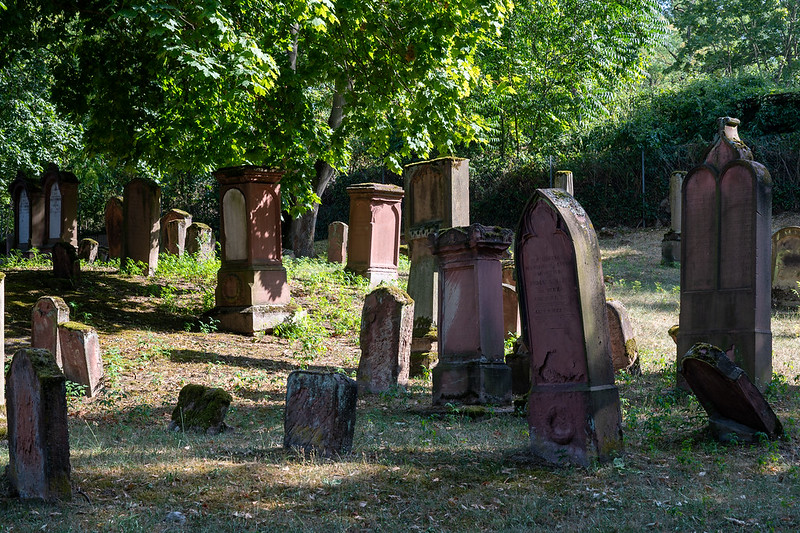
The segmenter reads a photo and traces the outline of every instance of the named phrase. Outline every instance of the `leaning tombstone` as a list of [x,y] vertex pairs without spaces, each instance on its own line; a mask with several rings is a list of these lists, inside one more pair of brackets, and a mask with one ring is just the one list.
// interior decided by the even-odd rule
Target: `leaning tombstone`
[[556,171],[554,181],[554,188],[561,189],[565,191],[574,196],[574,187],[573,174],[571,171],[559,170],[561,171]]
[[77,254],[79,259],[83,260],[90,264],[94,263],[98,256],[99,244],[96,240],[89,238],[85,238],[80,241],[80,243]]
[[327,261],[333,263],[346,263],[347,253],[348,225],[343,222],[335,221],[328,225],[328,246]]
[[357,383],[342,374],[304,371],[293,371],[288,375],[284,424],[284,448],[289,449],[298,449],[308,453],[316,453],[326,457],[336,457],[351,452],[356,419]]
[[106,234],[108,245],[108,254],[110,258],[120,258],[122,251],[123,229],[123,199],[120,197],[112,197],[106,202],[104,215]]
[[76,322],[68,321],[58,325],[58,338],[61,356],[61,367],[65,375],[66,379],[85,387],[85,393],[87,397],[94,397],[103,388],[103,364],[97,331],[90,326]]
[[187,384],[180,391],[177,404],[173,411],[168,429],[172,431],[188,430],[200,432],[212,435],[218,434],[230,429],[224,421],[225,416],[232,401],[232,396],[225,390],[218,388],[212,388],[197,384]]
[[[770,289],[771,205],[771,177],[764,166],[754,161],[750,149],[738,138],[739,119],[719,118],[717,140],[708,153],[704,163],[692,170],[685,178],[682,191],[681,280],[680,312],[677,363],[697,342],[706,342],[720,347],[730,354],[736,364],[744,370],[761,390],[772,380],[772,351]],[[678,385],[685,388],[686,384],[677,373]]]
[[680,260],[682,202],[681,191],[686,172],[682,171],[676,171],[671,174],[670,179],[669,205],[670,209],[670,229],[664,236],[662,242],[662,263],[666,265],[671,265]]
[[800,227],[790,226],[776,231],[772,237],[772,287],[771,291],[773,305],[780,307],[800,307],[800,257]]
[[59,170],[58,166],[51,163],[41,178],[42,188],[44,193],[46,244],[51,246],[60,241],[67,242],[74,247],[78,247],[78,227],[77,223],[78,203],[78,192],[79,182],[74,174]]
[[158,261],[159,245],[161,198],[161,188],[152,180],[141,178],[135,178],[127,183],[124,190],[123,211],[123,235],[121,257],[121,269],[127,269],[131,263],[137,264],[141,263],[145,265],[144,276],[151,276],[155,273]]
[[211,227],[203,223],[193,222],[186,230],[186,245],[185,249],[186,253],[193,255],[201,259],[207,259],[211,257],[214,249],[214,245]]
[[411,339],[412,335],[414,302],[406,292],[394,286],[380,286],[367,295],[363,306],[360,337],[361,355],[357,372],[357,383],[369,392],[376,393],[384,392],[399,385],[406,386],[409,376]]
[[732,362],[727,353],[712,345],[705,343],[699,343],[694,345],[682,359],[678,369],[684,377],[700,403],[709,415],[711,432],[721,442],[758,442],[760,433],[770,439],[777,439],[783,435],[783,428],[775,414],[758,389],[753,385],[745,371]]
[[511,370],[504,362],[504,336],[501,258],[511,243],[513,234],[511,230],[472,224],[471,226],[451,228],[429,236],[432,249],[439,262],[439,291],[438,334],[439,362],[432,372],[432,400],[434,405],[449,403],[507,405],[511,403]]
[[31,347],[46,349],[52,354],[58,366],[63,366],[58,335],[58,325],[69,321],[69,308],[62,298],[51,296],[42,296],[37,301],[32,311],[31,342]]
[[538,189],[523,211],[516,237],[515,251],[523,340],[530,353],[530,393],[528,399],[528,424],[533,453],[553,463],[571,462],[587,466],[592,459],[607,460],[623,447],[619,393],[615,385],[605,301],[603,278],[598,241],[588,215],[573,197],[558,189]]
[[615,371],[625,370],[634,373],[639,373],[639,365],[637,345],[633,333],[633,329],[628,312],[622,303],[616,300],[607,300],[605,305],[609,327],[610,343],[613,365]]
[[53,273],[56,278],[69,280],[76,284],[80,279],[80,261],[75,247],[66,242],[57,242],[53,247],[51,253],[52,257]]
[[160,222],[160,252],[181,256],[185,249],[187,228],[192,224],[192,215],[185,211],[173,208],[161,217]]
[[8,436],[9,462],[7,472],[13,493],[24,499],[71,500],[69,445],[65,379],[52,356],[46,349],[19,349],[14,356],[7,377],[6,392],[7,398]]
[[12,247],[22,251],[26,251],[32,248],[41,248],[45,242],[45,217],[44,198],[41,188],[38,183],[28,178],[20,171],[13,182],[9,186],[9,190],[12,201],[12,205],[14,216],[14,230]]

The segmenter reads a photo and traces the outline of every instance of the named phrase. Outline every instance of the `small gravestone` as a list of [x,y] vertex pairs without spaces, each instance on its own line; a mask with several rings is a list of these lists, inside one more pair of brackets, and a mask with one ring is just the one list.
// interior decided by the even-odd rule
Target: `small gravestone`
[[623,370],[634,371],[639,368],[638,353],[636,342],[633,333],[632,325],[627,310],[622,303],[616,300],[608,300],[606,303],[606,310],[609,327],[612,359],[615,371]]
[[357,374],[357,382],[368,391],[374,393],[384,392],[398,385],[406,385],[409,377],[410,356],[413,322],[414,302],[407,293],[396,287],[381,286],[367,295],[363,306],[360,337],[361,356],[359,362]]
[[501,261],[502,267],[502,283],[512,286],[516,289],[516,269],[515,264],[513,259],[506,259]]
[[185,248],[187,228],[192,224],[192,215],[185,211],[178,209],[172,209],[161,217],[160,222],[160,252],[179,256],[183,254]]
[[670,179],[669,207],[670,215],[670,229],[664,236],[662,243],[662,263],[666,265],[671,265],[680,261],[681,233],[682,202],[681,191],[686,172],[682,171],[676,171],[671,174]]
[[[0,368],[5,369],[5,343],[4,345],[5,317],[4,309],[5,295],[4,287],[5,281],[5,274],[0,271]],[[5,410],[5,373],[3,370],[0,374],[0,417]]]
[[103,381],[103,365],[97,332],[94,328],[77,322],[70,322],[59,323],[58,334],[61,357],[61,367],[67,379],[85,387],[85,393],[87,397],[93,397],[102,389]]
[[347,252],[348,225],[339,221],[335,221],[330,224],[328,228],[328,262],[346,264]]
[[515,286],[504,283],[502,284],[503,306],[504,336],[508,338],[519,335],[521,326],[519,312],[518,297]]
[[78,250],[78,258],[83,260],[90,264],[95,262],[98,256],[99,244],[96,240],[89,238],[85,238],[80,241],[80,244]]
[[556,171],[554,181],[554,188],[561,189],[565,191],[574,196],[574,190],[573,173],[570,171],[559,170],[561,171]]
[[123,205],[123,224],[121,258],[121,266],[124,270],[132,263],[136,265],[144,264],[144,276],[153,276],[157,268],[159,248],[161,197],[161,189],[159,185],[151,180],[143,178],[134,178],[125,185]]
[[232,400],[231,394],[219,388],[212,388],[196,384],[188,384],[183,387],[179,393],[178,402],[172,413],[172,418],[169,426],[169,430],[189,430],[203,432],[211,435],[221,433],[230,428],[223,421]]
[[795,307],[800,306],[800,270],[800,227],[791,226],[780,229],[772,235],[772,297],[773,305],[784,307]]
[[717,439],[723,442],[757,442],[760,433],[771,439],[777,439],[783,435],[782,425],[767,402],[742,369],[734,364],[726,353],[717,347],[704,343],[696,343],[682,359],[679,370],[708,414],[712,432]]
[[69,321],[69,308],[61,297],[43,296],[38,299],[32,311],[31,342],[31,347],[46,349],[53,355],[58,366],[62,367],[62,362],[58,332],[58,325]]
[[66,242],[56,242],[52,249],[52,255],[53,273],[56,278],[69,280],[77,283],[80,279],[80,263],[77,252],[74,246]]
[[117,258],[121,257],[122,249],[123,225],[123,200],[119,197],[111,197],[106,203],[104,214],[106,233],[108,245],[108,254],[110,258]]
[[506,354],[505,360],[507,365],[511,368],[512,378],[512,394],[516,396],[526,396],[530,391],[531,386],[530,367],[530,354],[521,337],[515,341],[512,353]]
[[186,253],[193,255],[202,260],[210,258],[214,249],[213,237],[211,228],[206,224],[196,222],[192,222],[186,230],[186,244],[185,249]]
[[46,349],[22,349],[15,352],[7,378],[6,390],[7,400],[9,462],[7,472],[13,492],[23,499],[71,500],[69,444],[65,378],[52,356]]
[[288,449],[300,449],[307,453],[314,452],[326,457],[335,457],[348,453],[352,448],[356,417],[357,383],[341,374],[304,371],[293,371],[288,377],[286,394],[284,447]]

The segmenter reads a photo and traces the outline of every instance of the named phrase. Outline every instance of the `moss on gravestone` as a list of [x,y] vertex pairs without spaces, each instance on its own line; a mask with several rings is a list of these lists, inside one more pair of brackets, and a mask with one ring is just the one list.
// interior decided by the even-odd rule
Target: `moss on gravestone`
[[228,427],[223,421],[232,400],[232,396],[221,388],[211,388],[196,384],[188,384],[181,389],[176,407],[173,411],[170,429],[175,430],[180,429],[198,431],[214,434],[225,431]]

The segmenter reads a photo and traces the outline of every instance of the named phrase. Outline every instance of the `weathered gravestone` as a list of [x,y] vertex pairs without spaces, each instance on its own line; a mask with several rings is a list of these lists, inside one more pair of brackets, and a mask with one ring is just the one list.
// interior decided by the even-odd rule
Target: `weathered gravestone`
[[637,346],[628,312],[622,303],[616,300],[606,300],[606,310],[609,327],[610,343],[614,371],[625,370],[637,373],[640,371]]
[[186,253],[193,255],[201,259],[207,259],[212,256],[214,249],[214,245],[212,229],[207,224],[195,222],[194,222],[187,228],[186,235],[186,245],[185,249]]
[[406,386],[409,376],[414,302],[407,293],[398,288],[389,286],[381,286],[366,295],[362,313],[360,340],[361,355],[357,372],[357,383],[371,393],[383,392],[399,385]]
[[343,222],[335,221],[328,225],[328,247],[327,258],[328,262],[345,264],[347,256],[348,225]]
[[106,202],[104,214],[106,233],[108,244],[108,253],[110,258],[120,258],[122,252],[123,230],[123,199],[119,197],[112,197]]
[[127,268],[130,262],[143,263],[146,270],[143,275],[151,276],[156,272],[158,260],[159,245],[161,198],[161,188],[152,180],[141,178],[135,178],[127,183],[124,190],[123,211],[123,235],[121,257],[121,268]]
[[710,427],[714,437],[723,442],[757,442],[759,432],[770,439],[776,439],[783,435],[782,425],[767,402],[742,369],[735,365],[724,351],[707,343],[699,343],[694,345],[682,359],[678,369],[682,374],[710,417]]
[[173,431],[184,430],[199,431],[210,435],[214,435],[226,431],[230,427],[223,421],[232,400],[232,396],[224,390],[219,388],[212,388],[196,384],[187,384],[180,391],[177,404],[172,413],[169,429]]
[[45,215],[44,198],[42,190],[38,183],[29,179],[20,171],[13,182],[9,186],[10,193],[14,215],[14,227],[13,248],[24,251],[34,248],[41,248],[45,242]]
[[[753,161],[751,152],[738,137],[738,119],[720,118],[717,140],[708,153],[704,163],[691,171],[684,180],[682,195],[682,225],[680,321],[677,356],[678,362],[698,342],[710,343],[730,353],[735,363],[746,371],[759,389],[765,387],[772,378],[770,311],[771,179],[763,165]],[[679,374],[678,386],[687,387]]]
[[77,222],[79,181],[73,173],[60,171],[57,165],[51,163],[42,177],[41,181],[44,194],[46,243],[51,246],[60,241],[68,243],[74,247],[78,247],[78,227]]
[[350,198],[350,209],[346,268],[367,278],[373,287],[383,281],[397,280],[398,275],[401,211],[401,202],[404,195],[402,188],[393,185],[370,183],[352,185],[346,189]]
[[66,242],[56,242],[53,246],[51,253],[54,277],[61,279],[66,279],[76,283],[80,280],[80,261],[75,247]]
[[571,171],[559,170],[561,171],[556,171],[554,181],[554,188],[561,189],[565,191],[574,196],[574,187],[573,174]]
[[[4,311],[5,303],[5,274],[0,271],[0,368],[5,369],[5,343],[4,345],[5,317]],[[5,411],[5,373],[3,370],[0,374],[0,418],[2,418]]]
[[326,457],[334,457],[348,453],[352,448],[356,417],[357,383],[341,374],[333,373],[319,373],[307,371],[292,371],[288,377],[286,394],[284,447],[288,449],[300,449],[307,453],[314,452]]
[[171,209],[160,218],[160,252],[179,256],[183,254],[185,248],[187,229],[192,223],[192,215],[185,211],[178,209]]
[[502,285],[503,307],[504,337],[508,338],[519,335],[521,328],[519,309],[518,297],[515,286],[504,283]]
[[221,205],[221,267],[217,273],[216,308],[212,313],[225,330],[249,334],[270,330],[290,316],[288,306],[290,299],[286,271],[282,264],[281,230],[280,213],[281,209],[280,182],[283,171],[253,166],[220,168],[214,174],[220,185]]
[[65,379],[49,351],[40,349],[22,349],[15,352],[7,378],[6,388],[7,402],[9,462],[7,472],[13,493],[24,499],[71,500],[69,445]]
[[58,331],[58,325],[69,321],[69,308],[62,298],[50,296],[42,296],[37,301],[32,311],[31,344],[33,348],[47,349],[53,356],[56,363],[59,367],[63,367]]
[[431,246],[439,261],[439,300],[438,333],[439,362],[432,372],[434,405],[452,402],[468,404],[511,404],[511,370],[504,362],[504,338],[501,257],[511,243],[513,234],[509,229],[473,225],[448,229],[430,236]]
[[621,414],[618,390],[615,386],[599,248],[596,235],[587,214],[572,196],[558,189],[538,189],[524,209],[516,236],[515,255],[523,337],[523,342],[530,352],[530,393],[528,401],[528,418],[532,452],[554,463],[572,462],[586,466],[594,458],[605,461],[622,448]]
[[682,196],[682,187],[686,172],[682,171],[676,171],[671,174],[670,179],[669,206],[670,204],[670,230],[664,236],[662,243],[662,263],[670,265],[680,261],[681,238]]
[[772,301],[776,306],[793,307],[800,306],[800,254],[800,227],[791,226],[780,229],[772,235]]
[[61,357],[61,366],[66,379],[85,387],[85,393],[87,397],[93,397],[102,389],[104,372],[98,335],[95,329],[82,323],[68,321],[58,325],[58,339]]
[[79,259],[83,259],[88,263],[94,263],[97,258],[99,250],[99,242],[90,238],[85,238],[80,241],[80,244],[77,254]]

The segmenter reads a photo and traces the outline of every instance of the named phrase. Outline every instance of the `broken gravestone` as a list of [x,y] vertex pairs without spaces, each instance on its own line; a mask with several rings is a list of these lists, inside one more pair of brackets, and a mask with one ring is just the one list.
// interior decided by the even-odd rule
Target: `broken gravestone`
[[7,402],[9,462],[7,472],[13,492],[23,499],[71,500],[69,445],[65,379],[48,350],[28,348],[19,350],[14,355],[7,378]]
[[396,287],[388,286],[380,286],[367,295],[363,306],[360,337],[361,356],[359,362],[356,381],[368,391],[374,393],[384,392],[398,385],[406,385],[409,377],[410,357],[414,309],[414,302],[406,292]]
[[341,374],[304,371],[294,371],[288,376],[284,425],[284,448],[302,450],[306,453],[314,452],[326,457],[335,457],[348,453],[352,447],[356,416],[357,383]]
[[637,346],[633,334],[633,328],[627,310],[622,303],[616,300],[606,300],[606,309],[609,326],[609,330],[613,365],[615,371],[624,370],[636,373],[640,373]]
[[42,296],[37,301],[32,311],[31,342],[32,348],[40,348],[48,350],[52,355],[57,365],[62,368],[62,362],[58,331],[58,325],[69,321],[69,308],[62,298],[51,296]]
[[172,413],[172,418],[168,428],[173,431],[186,430],[203,432],[210,435],[221,433],[230,428],[223,421],[232,400],[231,394],[219,388],[212,388],[196,384],[188,384],[183,387],[179,393],[178,402]]
[[709,416],[711,430],[715,438],[723,442],[758,442],[760,433],[772,440],[783,436],[782,425],[771,408],[757,388],[753,385],[745,371],[733,363],[727,354],[717,347],[704,343],[696,343],[682,359],[679,370]]

